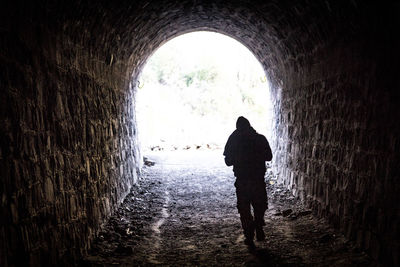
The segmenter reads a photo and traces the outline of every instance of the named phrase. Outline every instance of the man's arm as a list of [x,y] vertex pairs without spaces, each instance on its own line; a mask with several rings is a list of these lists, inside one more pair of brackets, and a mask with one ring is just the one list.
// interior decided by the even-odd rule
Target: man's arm
[[233,164],[233,160],[229,157],[225,156],[225,162],[227,166],[232,166]]
[[271,161],[272,159],[272,153],[268,140],[264,137],[266,136],[260,135],[260,140],[262,143],[261,142],[262,151],[260,151],[260,156],[262,157],[263,161]]
[[272,152],[268,142],[266,138],[265,140],[266,144],[265,153],[265,161],[271,161],[273,156],[272,157]]
[[234,164],[233,151],[232,142],[233,144],[232,138],[233,140],[232,135],[228,138],[228,140],[225,146],[223,155],[225,156],[225,162],[227,166],[232,166]]

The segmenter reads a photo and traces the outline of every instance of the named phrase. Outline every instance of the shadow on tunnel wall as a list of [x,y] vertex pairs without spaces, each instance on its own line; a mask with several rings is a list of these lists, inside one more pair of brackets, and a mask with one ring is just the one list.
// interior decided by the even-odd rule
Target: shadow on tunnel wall
[[145,62],[157,47],[178,34],[196,30],[212,30],[232,36],[248,47],[263,65],[273,86],[272,90],[276,121],[275,137],[272,144],[275,149],[274,165],[281,181],[315,210],[316,214],[326,217],[374,258],[388,265],[399,265],[399,181],[399,75],[397,66],[399,61],[398,17],[399,5],[391,2],[379,5],[356,1],[341,2],[333,1],[195,1],[74,1],[59,3],[51,1],[30,2],[6,1],[0,12],[0,104],[1,116],[0,145],[1,183],[0,266],[19,264],[44,265],[58,263],[71,264],[86,253],[100,226],[120,203],[140,173],[140,155],[137,144],[134,107],[135,83]]

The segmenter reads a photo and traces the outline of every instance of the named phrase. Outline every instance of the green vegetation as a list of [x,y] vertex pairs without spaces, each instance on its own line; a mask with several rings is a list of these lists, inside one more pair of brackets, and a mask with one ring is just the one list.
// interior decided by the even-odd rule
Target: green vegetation
[[[226,140],[227,136],[234,128],[237,116],[242,115],[247,116],[258,131],[264,133],[267,126],[268,96],[268,86],[262,69],[257,61],[247,49],[232,39],[215,33],[207,33],[223,39],[221,50],[215,44],[208,46],[203,44],[199,48],[187,51],[188,47],[196,46],[191,41],[192,36],[200,33],[192,33],[174,39],[162,47],[149,59],[140,79],[141,85],[138,89],[138,97],[137,108],[141,139],[146,139],[145,146],[157,146],[173,145],[178,147],[209,144],[222,145]],[[210,44],[210,38],[205,38],[206,44]],[[182,42],[178,42],[180,38],[188,38]],[[196,45],[200,41],[195,41]]]

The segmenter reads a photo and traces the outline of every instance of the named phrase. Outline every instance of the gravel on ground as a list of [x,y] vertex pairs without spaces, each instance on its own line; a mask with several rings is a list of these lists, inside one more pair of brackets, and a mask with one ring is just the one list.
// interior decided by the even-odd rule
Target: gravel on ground
[[255,243],[257,249],[251,250],[245,245],[237,209],[233,174],[232,169],[224,164],[222,151],[218,150],[189,151],[153,152],[147,155],[147,162],[144,166],[140,180],[131,190],[118,210],[102,229],[94,243],[88,256],[84,258],[83,263],[88,266],[267,266],[376,266],[367,255],[359,250],[341,234],[336,231],[323,219],[317,218],[282,186],[277,184],[273,173],[268,169],[266,174],[267,190],[269,198],[269,208],[265,215],[266,226],[264,228],[267,240]]

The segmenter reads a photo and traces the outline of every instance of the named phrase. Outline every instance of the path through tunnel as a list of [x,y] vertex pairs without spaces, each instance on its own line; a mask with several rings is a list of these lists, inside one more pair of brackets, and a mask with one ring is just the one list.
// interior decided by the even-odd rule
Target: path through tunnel
[[121,206],[101,230],[84,262],[87,266],[107,266],[111,265],[134,266],[308,266],[373,266],[374,262],[362,253],[341,234],[334,230],[325,220],[315,218],[308,209],[299,203],[289,191],[275,183],[275,178],[269,169],[266,176],[269,201],[269,208],[265,216],[265,229],[266,238],[263,242],[255,240],[255,249],[245,246],[243,232],[236,206],[236,197],[232,169],[226,167],[220,150],[176,150],[172,151],[155,151],[148,155],[152,160],[151,167],[142,168],[142,178],[127,196]]
[[62,262],[72,265],[88,253],[103,224],[115,213],[123,200],[140,179],[140,156],[134,107],[135,86],[146,62],[155,50],[172,38],[191,31],[208,30],[231,36],[247,47],[261,63],[270,81],[275,118],[273,133],[274,158],[272,162],[279,184],[288,189],[320,218],[324,218],[373,258],[387,265],[399,265],[398,159],[399,143],[399,78],[397,64],[399,60],[399,39],[397,35],[399,5],[393,2],[382,4],[353,1],[224,1],[84,1],[74,0],[67,3],[6,1],[1,11],[0,29],[1,139],[1,184],[0,265],[49,265]]

